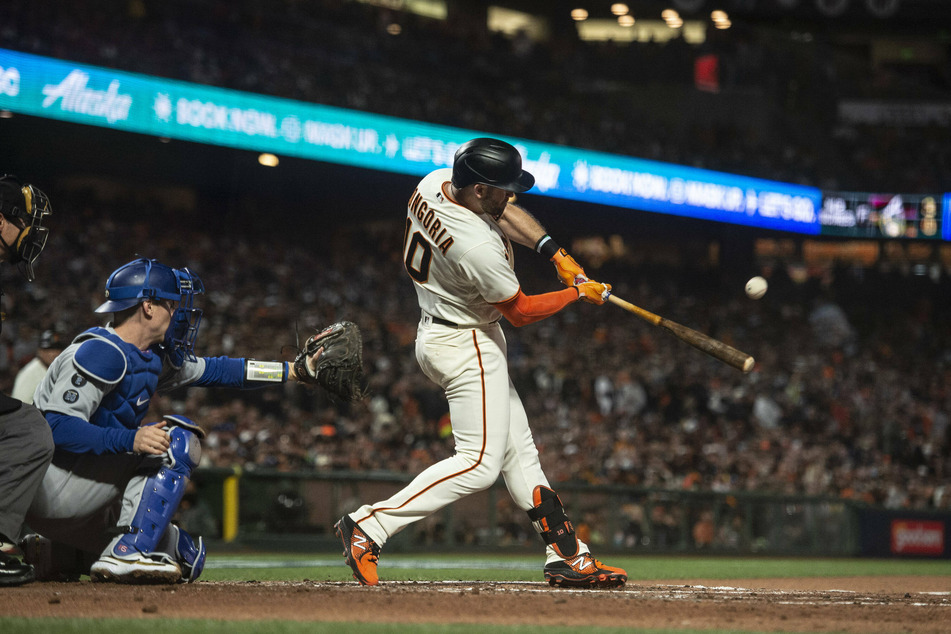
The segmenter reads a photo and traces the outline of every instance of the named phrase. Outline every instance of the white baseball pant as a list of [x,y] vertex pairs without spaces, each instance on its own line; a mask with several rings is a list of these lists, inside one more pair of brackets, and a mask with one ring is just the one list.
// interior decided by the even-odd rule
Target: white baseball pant
[[[526,511],[533,507],[533,492],[536,486],[550,486],[542,470],[524,407],[509,377],[506,340],[498,323],[475,328],[455,328],[431,323],[425,318],[419,325],[416,343],[416,358],[426,376],[442,387],[447,396],[456,448],[455,455],[428,467],[408,485],[387,500],[361,507],[350,516],[372,540],[381,546],[393,535],[412,523],[425,518],[464,496],[484,490],[493,485],[501,472],[511,497],[519,508]],[[547,562],[561,560],[549,545],[547,552]],[[589,549],[581,542],[581,553]]]

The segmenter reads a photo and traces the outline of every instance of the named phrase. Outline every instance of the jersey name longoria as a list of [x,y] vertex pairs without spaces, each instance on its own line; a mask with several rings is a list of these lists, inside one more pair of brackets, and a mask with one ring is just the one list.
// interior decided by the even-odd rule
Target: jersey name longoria
[[403,247],[403,263],[414,284],[422,312],[458,324],[488,324],[496,321],[502,316],[493,304],[508,300],[518,292],[519,285],[514,273],[514,264],[510,242],[496,222],[485,214],[469,209],[454,199],[450,183],[452,169],[439,169],[424,177],[408,201]]
[[454,240],[452,236],[447,234],[447,230],[443,225],[442,221],[437,217],[434,210],[430,208],[417,188],[414,191],[409,203],[409,210],[410,214],[415,215],[422,226],[429,234],[437,248],[445,255],[453,244]]

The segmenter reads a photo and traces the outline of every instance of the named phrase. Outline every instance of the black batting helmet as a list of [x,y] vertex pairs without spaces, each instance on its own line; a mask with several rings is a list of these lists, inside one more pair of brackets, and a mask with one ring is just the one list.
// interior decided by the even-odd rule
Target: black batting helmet
[[521,157],[516,148],[507,142],[492,138],[475,138],[461,145],[455,153],[451,183],[459,189],[475,183],[484,184],[508,191],[520,193],[528,190],[536,183],[533,175],[523,170]]

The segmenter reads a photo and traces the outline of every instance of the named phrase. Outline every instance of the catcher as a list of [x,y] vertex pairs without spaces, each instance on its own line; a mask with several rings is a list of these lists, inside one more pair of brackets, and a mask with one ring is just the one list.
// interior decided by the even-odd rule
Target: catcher
[[157,261],[143,258],[127,263],[112,273],[105,285],[105,301],[95,312],[112,314],[111,323],[80,333],[51,365],[33,400],[52,430],[56,452],[27,516],[28,524],[39,533],[25,537],[20,544],[27,561],[35,566],[38,580],[55,580],[89,574],[94,581],[129,583],[173,583],[196,580],[202,571],[206,550],[203,541],[170,524],[201,455],[202,428],[185,416],[173,415],[143,424],[153,394],[183,386],[257,388],[295,380],[336,391],[335,397],[351,400],[360,398],[362,377],[359,329],[353,324],[336,324],[310,339],[293,363],[222,357],[198,357],[193,353],[203,311],[194,307],[194,297],[204,291],[200,279],[187,268],[173,269]]

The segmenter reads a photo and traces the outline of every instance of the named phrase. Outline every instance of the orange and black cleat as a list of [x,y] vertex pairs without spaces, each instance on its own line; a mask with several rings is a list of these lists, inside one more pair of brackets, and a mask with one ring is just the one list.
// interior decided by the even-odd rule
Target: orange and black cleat
[[551,586],[573,588],[614,588],[624,586],[627,579],[627,572],[620,568],[608,566],[597,560],[589,553],[582,553],[567,559],[547,564],[544,569],[545,578]]
[[377,570],[377,564],[381,550],[379,546],[362,531],[357,523],[352,520],[348,515],[344,515],[334,526],[336,535],[342,540],[346,562],[353,571],[353,577],[363,585],[378,585],[379,581]]

